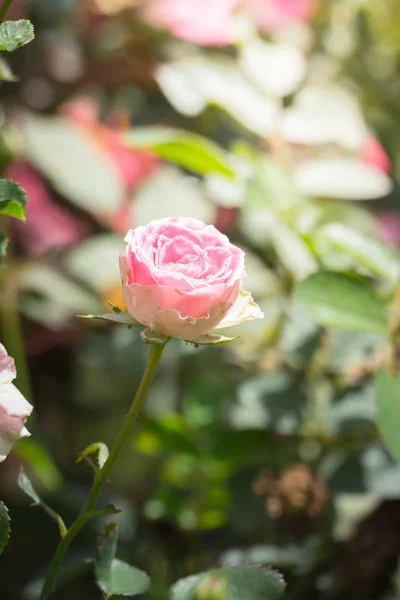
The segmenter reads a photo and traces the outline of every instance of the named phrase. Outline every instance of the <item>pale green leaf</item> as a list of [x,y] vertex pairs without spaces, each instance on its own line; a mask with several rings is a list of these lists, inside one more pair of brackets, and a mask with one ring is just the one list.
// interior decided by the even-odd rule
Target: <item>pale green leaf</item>
[[333,328],[361,331],[385,335],[388,328],[386,310],[385,306],[377,296],[367,282],[345,274],[332,272],[320,272],[312,275],[303,281],[298,283],[295,288],[295,298],[311,318],[320,325]]
[[370,236],[340,223],[330,223],[320,229],[317,235],[317,241],[324,244],[326,252],[338,251],[351,259],[357,265],[366,269],[371,273],[385,280],[394,285],[399,282],[399,257],[392,251],[377,240]]
[[52,183],[57,191],[79,207],[89,212],[99,218],[110,218],[121,208],[124,197],[124,191],[123,184],[112,162],[95,142],[90,134],[67,120],[59,117],[26,116],[21,123],[21,127],[25,140],[25,150],[29,159]]

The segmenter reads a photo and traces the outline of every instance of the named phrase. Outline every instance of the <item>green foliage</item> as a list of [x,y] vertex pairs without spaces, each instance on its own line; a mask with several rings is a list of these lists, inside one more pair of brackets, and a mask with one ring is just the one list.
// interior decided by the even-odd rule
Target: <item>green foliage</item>
[[0,214],[13,217],[23,221],[25,221],[25,212],[27,201],[26,193],[18,184],[8,179],[0,179]]
[[383,370],[379,370],[376,376],[376,390],[377,416],[378,428],[384,444],[387,449],[396,461],[400,463],[400,440],[399,436],[400,426],[400,379],[399,375],[393,375]]
[[227,567],[188,577],[177,582],[171,590],[171,600],[278,600],[283,597],[285,586],[282,576],[274,571],[256,566],[244,566],[240,567]]
[[9,540],[10,534],[10,519],[7,508],[3,502],[0,502],[0,554],[3,552]]
[[367,332],[385,335],[388,331],[388,325],[385,305],[377,296],[367,282],[342,273],[326,272],[321,272],[312,275],[305,280],[298,283],[295,290],[295,298],[311,318],[321,325],[327,327]]
[[318,239],[325,243],[325,252],[340,252],[351,259],[356,266],[358,265],[364,268],[372,274],[383,279],[394,285],[399,282],[399,259],[398,255],[383,244],[364,234],[354,229],[339,223],[331,223],[321,228],[318,233]]
[[150,150],[162,158],[198,173],[206,173],[217,172],[229,177],[233,177],[233,172],[230,166],[228,155],[217,145],[206,138],[188,132],[164,128],[136,128],[124,136],[125,143],[130,147]]
[[89,134],[60,117],[48,118],[36,116],[30,116],[25,118],[22,124],[26,151],[28,156],[32,162],[53,184],[56,189],[80,208],[106,219],[122,206],[124,193],[122,184],[109,160],[95,145]]
[[4,51],[11,52],[30,42],[34,39],[34,30],[32,24],[27,20],[23,19],[16,21],[6,21],[0,24],[0,51]]
[[58,514],[46,504],[42,500],[34,489],[31,482],[23,470],[21,469],[18,479],[18,484],[21,489],[30,497],[33,502],[33,506],[39,506],[57,523],[60,533],[61,538],[66,535],[67,529],[63,520],[61,516]]
[[146,573],[122,561],[115,558],[118,538],[118,527],[115,523],[111,523],[107,528],[99,546],[95,568],[96,580],[98,585],[108,599],[113,595],[130,596],[143,593],[149,589],[150,583],[150,579]]

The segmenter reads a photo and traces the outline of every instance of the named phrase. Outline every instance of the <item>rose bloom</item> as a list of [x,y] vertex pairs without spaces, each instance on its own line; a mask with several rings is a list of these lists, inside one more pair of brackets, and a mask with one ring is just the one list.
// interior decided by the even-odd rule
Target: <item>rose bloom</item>
[[151,0],[145,8],[145,19],[155,26],[165,29],[178,38],[200,45],[211,45],[220,46],[232,44],[233,38],[233,22],[232,17],[234,10],[243,0]]
[[127,243],[126,256],[120,256],[120,268],[122,280],[124,302],[129,313],[140,323],[149,327],[152,332],[163,334],[169,337],[200,343],[207,343],[207,335],[215,329],[228,327],[250,319],[261,318],[263,314],[247,292],[241,291],[241,282],[245,274],[244,265],[244,252],[233,244],[212,225],[207,225],[193,218],[173,217],[153,221],[148,224],[129,231],[125,238]]
[[16,376],[16,372],[14,360],[8,356],[6,349],[0,343],[0,462],[4,461],[11,449],[14,442],[19,439],[30,435],[24,425],[26,420],[31,413],[33,408],[28,402],[17,388],[11,382]]

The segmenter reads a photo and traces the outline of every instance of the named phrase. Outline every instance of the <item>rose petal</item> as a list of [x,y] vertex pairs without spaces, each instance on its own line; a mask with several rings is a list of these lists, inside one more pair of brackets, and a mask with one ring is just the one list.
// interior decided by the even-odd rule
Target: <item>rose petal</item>
[[13,444],[16,440],[31,435],[25,427],[25,421],[31,413],[33,408],[16,387],[11,383],[0,384],[0,462],[4,461],[10,451]]
[[0,384],[4,384],[9,383],[16,377],[16,370],[14,360],[12,357],[8,356],[7,352],[4,346],[0,343]]
[[241,289],[238,297],[235,303],[229,311],[226,316],[215,328],[216,329],[228,328],[239,324],[248,320],[252,320],[265,317],[264,314],[259,307],[254,301],[250,293],[242,289]]

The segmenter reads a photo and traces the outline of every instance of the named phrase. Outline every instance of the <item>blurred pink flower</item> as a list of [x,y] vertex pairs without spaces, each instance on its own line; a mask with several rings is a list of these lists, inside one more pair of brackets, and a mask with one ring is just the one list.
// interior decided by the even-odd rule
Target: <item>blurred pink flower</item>
[[16,160],[8,166],[5,176],[12,179],[21,185],[27,193],[28,201],[26,212],[26,224],[16,221],[12,221],[22,246],[31,253],[40,254],[52,248],[62,248],[73,244],[85,237],[88,232],[88,226],[61,206],[55,203],[44,182],[39,175],[29,164],[22,160]]
[[376,214],[375,219],[375,223],[377,234],[383,242],[389,245],[394,246],[400,246],[400,213],[395,212],[386,211],[388,212],[381,212]]
[[247,0],[247,7],[249,12],[254,18],[259,29],[263,32],[270,33],[297,22],[309,22],[314,16],[318,7],[318,0]]
[[154,26],[165,29],[178,38],[200,45],[211,45],[218,46],[229,45],[233,40],[233,28],[232,13],[243,0],[151,0],[145,11],[145,18]]
[[92,134],[102,151],[107,155],[117,171],[126,189],[133,189],[153,172],[157,164],[157,158],[149,152],[141,150],[132,150],[123,145],[119,138],[119,134],[129,127],[129,122],[122,110],[111,115],[112,126],[103,125],[99,121],[98,107],[95,101],[89,97],[82,96],[69,101],[61,107],[61,113],[88,132]]
[[373,166],[385,173],[389,173],[391,169],[391,163],[389,158],[384,149],[380,143],[376,138],[372,136],[368,136],[365,141],[363,146],[360,152],[359,158],[365,163]]

